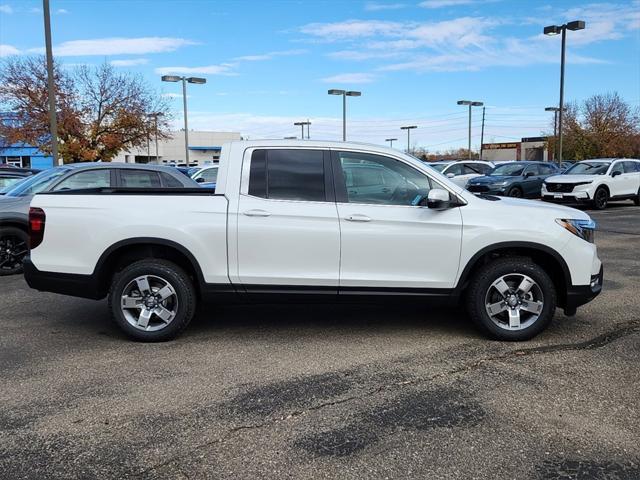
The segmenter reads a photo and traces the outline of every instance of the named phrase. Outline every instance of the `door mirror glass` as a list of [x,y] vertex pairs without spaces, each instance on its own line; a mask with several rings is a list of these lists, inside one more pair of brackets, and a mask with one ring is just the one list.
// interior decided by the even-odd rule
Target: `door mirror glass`
[[615,177],[621,174],[622,172],[620,170],[616,170],[612,172],[611,176],[614,177]]
[[441,189],[435,188],[428,191],[427,202],[427,206],[432,209],[441,210],[449,208],[451,205],[450,195],[448,191]]
[[205,179],[202,177],[198,177],[195,181],[198,183],[205,183]]
[[447,173],[446,176],[447,178],[451,179],[455,177],[455,174],[453,173]]
[[524,177],[526,178],[530,177],[534,175],[534,172],[532,171],[527,171],[526,173],[525,171]]

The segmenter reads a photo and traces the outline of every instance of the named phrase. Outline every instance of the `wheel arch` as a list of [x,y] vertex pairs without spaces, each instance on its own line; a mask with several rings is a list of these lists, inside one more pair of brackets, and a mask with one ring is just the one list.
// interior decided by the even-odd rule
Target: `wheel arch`
[[15,218],[4,219],[0,220],[0,228],[5,227],[11,227],[18,228],[22,230],[28,234],[28,223],[23,220]]
[[129,264],[135,261],[150,258],[157,258],[171,261],[185,270],[194,281],[194,285],[199,294],[205,279],[202,270],[194,255],[184,246],[175,242],[165,239],[149,237],[139,237],[120,241],[108,247],[99,258],[93,273],[101,293],[106,294],[109,288],[109,284],[114,275]]
[[567,291],[572,283],[570,270],[566,262],[560,254],[551,247],[533,242],[517,242],[502,242],[485,247],[472,256],[461,273],[456,289],[460,294],[466,289],[469,281],[481,267],[495,258],[513,256],[528,257],[547,272],[554,283],[558,298],[558,307],[565,307]]

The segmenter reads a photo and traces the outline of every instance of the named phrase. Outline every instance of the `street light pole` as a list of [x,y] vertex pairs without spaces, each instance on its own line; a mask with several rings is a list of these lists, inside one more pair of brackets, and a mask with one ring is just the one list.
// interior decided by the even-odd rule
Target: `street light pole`
[[56,165],[62,165],[64,162],[59,160],[58,150],[56,104],[56,98],[54,72],[53,64],[51,31],[50,20],[50,11],[49,0],[43,0],[44,25],[45,35],[47,74],[48,104],[49,102],[49,118],[53,164]]
[[552,36],[561,34],[561,61],[560,84],[560,92],[558,122],[558,155],[557,157],[559,165],[562,161],[563,153],[562,149],[563,141],[563,121],[564,99],[564,85],[565,63],[566,37],[566,31],[568,30],[575,31],[584,29],[586,25],[584,21],[577,20],[561,25],[553,25],[544,27],[543,32],[546,35]]
[[159,159],[158,148],[158,117],[165,115],[161,112],[157,112],[153,113],[148,115],[148,116],[153,118],[154,119],[155,141],[155,159],[157,163]]
[[206,84],[206,78],[193,77],[177,76],[169,75],[165,75],[161,77],[161,81],[172,82],[177,82],[182,81],[183,97],[184,121],[185,143],[185,153],[186,165],[189,166],[189,153],[188,130],[187,107],[187,94],[186,83],[199,84]]
[[479,159],[482,160],[483,158],[483,147],[484,137],[485,117],[485,108],[487,108],[483,106],[482,117],[481,137],[480,148],[480,154]]
[[329,95],[342,95],[343,99],[343,141],[346,141],[346,96],[361,96],[361,91],[348,91],[337,89],[331,89],[327,91]]
[[460,100],[456,103],[459,105],[464,105],[468,106],[468,158],[470,159],[472,158],[471,145],[471,133],[472,111],[472,106],[483,106],[483,102],[475,101],[464,100]]
[[396,139],[398,138],[389,138],[384,141],[391,143],[390,144],[390,148],[393,148],[393,142],[398,140]]
[[299,122],[294,122],[294,126],[300,126],[301,128],[301,137],[299,138],[304,139],[305,137],[304,130],[305,124],[307,127],[307,138],[309,138],[309,126],[311,123],[311,122],[307,120],[305,123],[305,121]]
[[417,127],[416,125],[412,125],[410,126],[403,126],[399,128],[402,130],[406,130],[407,132],[407,146],[406,153],[409,153],[410,151],[410,132],[412,129],[416,129]]

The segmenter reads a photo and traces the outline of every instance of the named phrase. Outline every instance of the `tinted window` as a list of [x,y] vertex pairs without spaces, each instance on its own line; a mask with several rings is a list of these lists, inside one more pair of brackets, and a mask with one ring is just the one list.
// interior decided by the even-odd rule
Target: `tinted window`
[[135,188],[156,188],[161,187],[160,177],[158,172],[154,171],[124,169],[120,169],[120,179],[122,187]]
[[[431,187],[429,178],[424,174],[404,163],[388,157],[381,156],[346,152],[339,152],[339,158],[345,180],[348,202],[355,203],[397,205],[415,205],[417,200],[428,193]],[[360,183],[355,180],[366,177],[366,182]]]
[[639,171],[640,171],[639,166],[640,168],[640,162],[636,162],[626,161],[624,163],[624,172],[627,173],[635,173]]
[[163,172],[160,173],[162,180],[164,187],[177,188],[183,187],[183,184],[178,180],[171,175],[167,173]]
[[253,153],[251,163],[249,186],[249,194],[271,199],[313,201],[325,201],[324,156],[323,151],[313,150],[281,149],[277,150],[258,150]]
[[553,166],[549,165],[539,165],[540,174],[543,175],[549,175],[555,173],[556,173],[556,169]]
[[66,190],[88,189],[97,188],[107,188],[111,186],[111,171],[108,169],[98,169],[79,172],[72,175],[65,179],[53,188],[53,191]]
[[537,165],[528,165],[524,171],[524,174],[532,174],[535,176],[540,175],[539,166]]
[[464,170],[464,168],[463,164],[459,163],[457,164],[453,164],[443,172],[447,175],[452,174],[455,176],[462,175]]
[[0,177],[0,190],[16,183],[20,180],[24,178],[25,177]]
[[623,162],[617,162],[615,164],[614,162],[611,172],[612,175],[615,172],[624,173],[624,171]]

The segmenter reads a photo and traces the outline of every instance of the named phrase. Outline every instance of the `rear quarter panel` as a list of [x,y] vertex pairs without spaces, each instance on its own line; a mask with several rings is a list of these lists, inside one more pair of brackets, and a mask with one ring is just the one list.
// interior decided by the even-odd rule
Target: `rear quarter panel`
[[111,246],[121,241],[141,237],[149,237],[176,242],[188,250],[197,260],[207,283],[228,283],[226,227],[227,221],[227,200],[221,196],[157,195],[51,195],[43,194],[34,196],[31,206],[42,208],[47,216],[43,243],[31,252],[31,259],[39,270],[63,273],[92,274],[101,255]]

